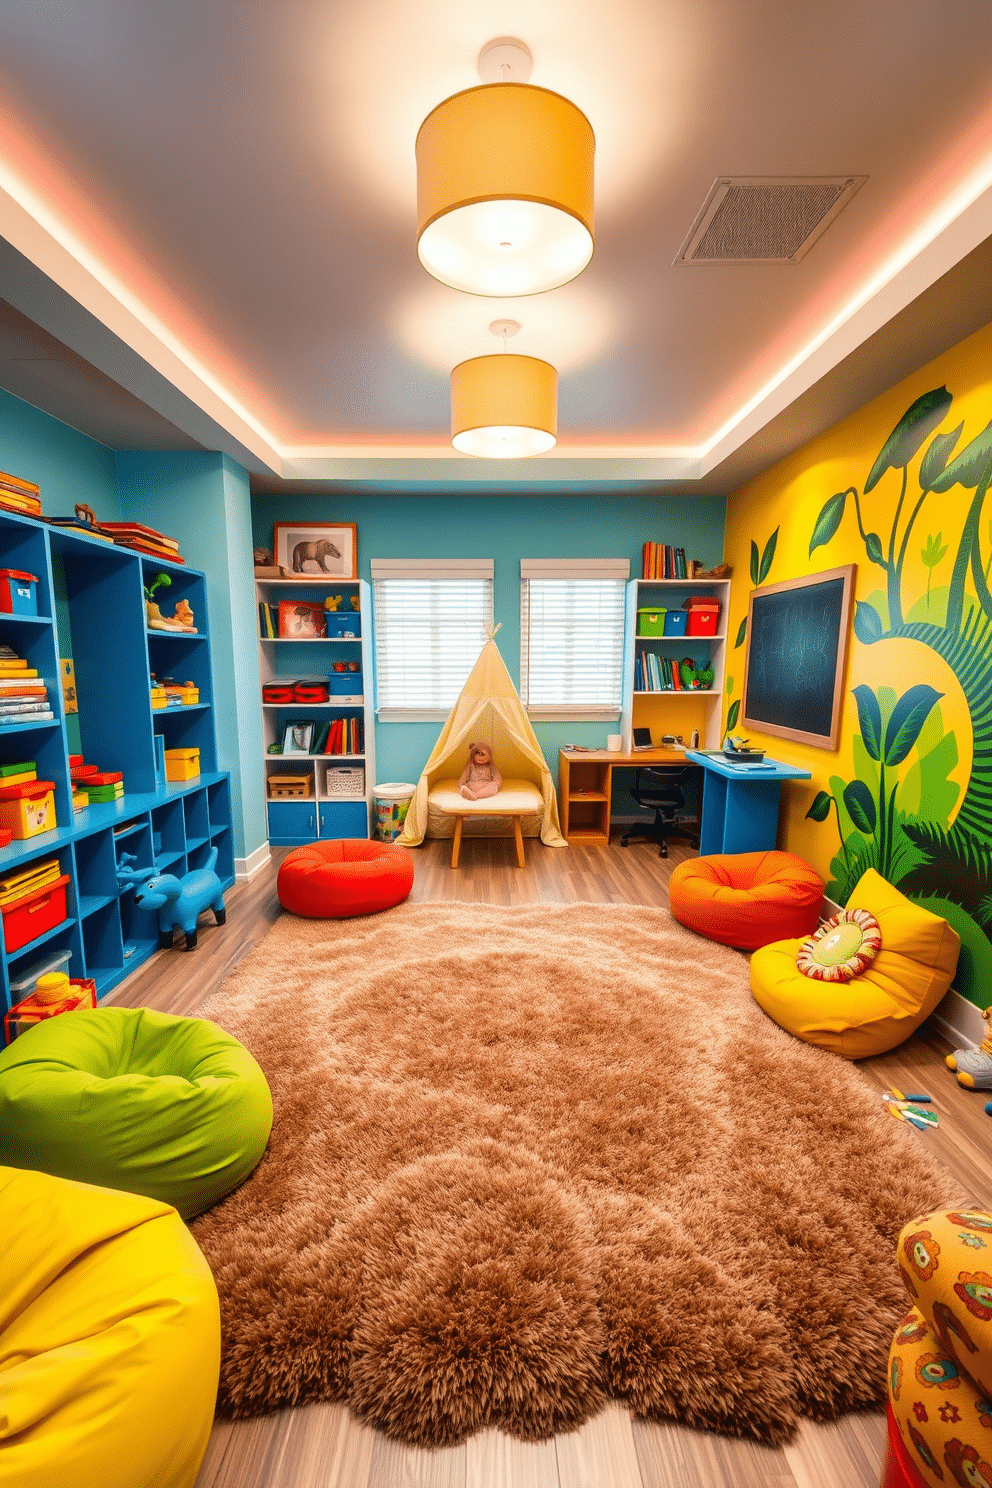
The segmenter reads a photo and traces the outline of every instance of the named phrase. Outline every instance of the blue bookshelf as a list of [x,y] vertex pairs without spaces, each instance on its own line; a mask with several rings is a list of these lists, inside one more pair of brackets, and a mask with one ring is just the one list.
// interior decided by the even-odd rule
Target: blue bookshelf
[[[20,569],[38,576],[38,617],[0,614],[0,643],[13,647],[45,681],[55,721],[0,726],[0,763],[35,760],[40,778],[55,782],[56,829],[0,849],[0,877],[32,861],[56,858],[68,879],[66,920],[10,954],[0,943],[0,992],[5,1008],[11,1005],[11,981],[53,951],[70,950],[69,975],[93,978],[102,997],[158,948],[155,917],[135,904],[132,889],[118,887],[117,870],[123,852],[133,855],[139,864],[180,875],[206,864],[212,847],[218,849],[217,871],[226,889],[235,881],[229,775],[218,771],[204,573],[151,559],[76,531],[52,527],[30,518],[0,511],[0,567]],[[81,750],[88,762],[125,775],[123,799],[72,812],[69,754]],[[154,631],[147,628],[143,588],[159,572],[168,572],[172,583],[155,596],[170,612],[176,599],[189,599],[199,629],[195,635]],[[199,747],[201,776],[184,783],[159,783],[155,771],[155,734],[163,735],[166,748]],[[201,701],[187,708],[152,710],[149,683],[151,673],[196,683]],[[66,719],[62,703],[59,658],[73,657],[79,713]]]

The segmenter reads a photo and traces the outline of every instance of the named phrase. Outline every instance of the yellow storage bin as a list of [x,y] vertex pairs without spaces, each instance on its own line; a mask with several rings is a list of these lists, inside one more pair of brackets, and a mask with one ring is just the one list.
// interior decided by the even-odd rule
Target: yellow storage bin
[[54,797],[54,781],[32,781],[0,788],[0,826],[10,829],[15,840],[23,840],[48,831],[54,830],[57,826]]
[[196,778],[200,775],[200,748],[189,748],[187,749],[170,749],[165,751],[166,773],[167,780],[173,782],[181,782]]

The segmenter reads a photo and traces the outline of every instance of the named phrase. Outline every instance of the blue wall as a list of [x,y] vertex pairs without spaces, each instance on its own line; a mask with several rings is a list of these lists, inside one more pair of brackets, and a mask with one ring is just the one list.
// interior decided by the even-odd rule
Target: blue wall
[[[674,543],[709,566],[722,560],[726,502],[723,497],[503,495],[419,495],[297,496],[256,495],[252,501],[254,545],[271,548],[274,521],[353,521],[357,523],[359,575],[369,579],[371,558],[494,558],[494,617],[503,625],[496,640],[515,684],[519,686],[520,632],[520,558],[629,557],[632,577],[641,575],[641,544],[648,540]],[[379,723],[376,727],[376,771],[379,780],[417,780],[443,726],[439,723]],[[534,728],[555,777],[558,747],[567,742],[601,745],[616,726],[602,723],[536,722]]]
[[44,514],[53,516],[72,515],[76,502],[84,502],[93,508],[98,517],[113,521],[120,518],[120,506],[113,451],[17,398],[0,389],[0,469],[40,485]]

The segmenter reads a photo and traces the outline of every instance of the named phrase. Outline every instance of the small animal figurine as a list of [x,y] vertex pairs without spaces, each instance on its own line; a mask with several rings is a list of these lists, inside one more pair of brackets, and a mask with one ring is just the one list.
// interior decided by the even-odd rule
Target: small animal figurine
[[173,619],[184,631],[196,633],[196,628],[193,611],[187,599],[183,598],[176,603]]
[[465,799],[478,800],[495,796],[501,788],[502,776],[493,761],[492,751],[489,744],[481,743],[470,743],[468,761],[458,781],[459,792]]
[[206,867],[186,874],[181,880],[170,874],[156,874],[136,888],[134,903],[147,909],[159,911],[159,949],[172,948],[175,929],[179,928],[184,932],[186,950],[196,949],[197,941],[197,917],[208,908],[213,910],[217,925],[224,925],[226,917],[222,886],[215,870],[219,850],[215,847],[211,850]]
[[264,547],[256,547],[253,551],[253,564],[259,566],[265,567],[273,565],[273,556],[271,551]]
[[305,572],[304,563],[313,562],[319,570],[326,573],[333,572],[327,566],[327,557],[340,560],[341,554],[334,544],[327,540],[301,541],[294,546],[292,554],[292,568],[294,573]]
[[361,607],[361,599],[359,595],[353,595],[351,598],[351,607],[353,611],[359,611]]
[[328,596],[324,602],[324,609],[329,612],[336,612],[344,596],[338,595],[336,596]]

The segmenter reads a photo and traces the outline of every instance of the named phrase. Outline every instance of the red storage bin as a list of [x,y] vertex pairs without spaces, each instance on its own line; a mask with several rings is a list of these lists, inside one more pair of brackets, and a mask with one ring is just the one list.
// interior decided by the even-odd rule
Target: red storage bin
[[292,704],[295,699],[295,682],[268,683],[262,685],[263,703],[276,704]]
[[327,683],[315,681],[301,681],[296,683],[294,690],[294,701],[309,704],[323,703],[329,701],[329,689]]
[[2,908],[5,950],[9,955],[67,919],[66,886],[69,882],[69,875],[63,875],[56,880],[33,893]]
[[686,632],[687,636],[712,636],[717,633],[720,607],[719,601],[704,599],[693,599],[687,602],[688,616]]

